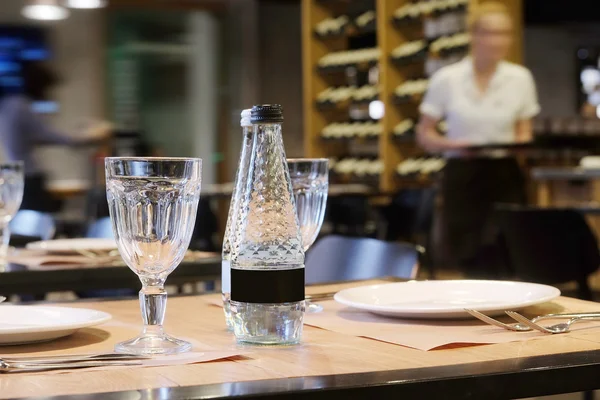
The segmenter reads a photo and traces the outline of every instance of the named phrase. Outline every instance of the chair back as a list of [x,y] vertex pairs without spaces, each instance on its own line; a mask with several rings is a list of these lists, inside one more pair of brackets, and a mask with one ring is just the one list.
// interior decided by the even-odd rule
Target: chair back
[[359,237],[367,236],[370,232],[368,227],[371,216],[371,210],[367,197],[363,196],[333,196],[328,198],[326,210],[325,220],[332,225],[334,233],[341,233],[348,236]]
[[112,225],[110,217],[106,217],[98,219],[89,225],[85,236],[88,238],[114,238],[114,234],[113,232]]
[[600,255],[596,238],[582,215],[575,210],[563,209],[548,209],[508,205],[500,205],[496,207],[495,216],[503,240],[506,245],[510,267],[515,276],[519,279],[535,282],[552,284],[576,280],[580,282],[584,281],[588,275],[598,269],[600,262]]
[[211,206],[210,197],[206,196],[201,196],[198,205],[196,217],[196,221],[193,232],[190,247],[193,250],[215,252],[220,250],[215,242],[215,238],[219,227],[216,215]]
[[411,279],[415,278],[418,270],[419,253],[416,246],[407,243],[387,242],[369,238],[359,238],[330,235],[321,239],[308,251],[305,264],[306,268],[305,273],[306,283],[310,284],[332,282],[358,280],[379,278],[391,276],[400,278]]
[[408,240],[413,241],[417,235],[429,235],[432,225],[436,194],[436,190],[433,186],[428,188],[408,189],[404,189],[398,192],[393,199],[391,204],[383,210],[388,225],[386,239],[389,240]]
[[56,224],[52,215],[43,212],[31,210],[19,210],[15,216],[11,221],[9,227],[12,235],[33,238],[38,238],[42,240],[48,240],[53,238],[56,231]]

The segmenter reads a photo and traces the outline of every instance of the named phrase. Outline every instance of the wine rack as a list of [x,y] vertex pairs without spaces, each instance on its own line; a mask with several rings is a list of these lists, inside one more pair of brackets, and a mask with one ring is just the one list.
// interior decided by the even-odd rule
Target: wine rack
[[[469,49],[469,37],[465,30],[469,10],[478,0],[302,0],[305,155],[309,157],[327,157],[332,161],[331,170],[333,179],[344,182],[362,182],[376,186],[382,193],[391,193],[406,186],[431,184],[431,177],[435,176],[443,166],[443,160],[425,156],[415,142],[415,127],[419,116],[418,107],[427,88],[428,78],[440,68],[463,58]],[[515,21],[516,45],[508,60],[521,63],[522,39],[522,0],[504,0]],[[375,105],[385,111],[377,118],[368,110]],[[444,123],[437,127],[443,132]],[[357,47],[356,42],[367,43]]]

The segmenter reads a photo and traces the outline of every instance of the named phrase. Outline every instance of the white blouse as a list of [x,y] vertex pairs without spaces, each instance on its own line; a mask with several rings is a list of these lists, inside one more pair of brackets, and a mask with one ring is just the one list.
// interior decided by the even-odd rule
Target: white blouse
[[466,140],[476,145],[513,142],[515,138],[515,125],[517,121],[533,118],[540,111],[533,77],[528,69],[519,65],[507,62],[500,63],[491,79],[485,94],[478,89],[475,79],[471,57],[467,57],[460,62],[444,67],[432,76],[427,92],[419,109],[422,114],[437,119],[445,118],[447,126],[447,138]]

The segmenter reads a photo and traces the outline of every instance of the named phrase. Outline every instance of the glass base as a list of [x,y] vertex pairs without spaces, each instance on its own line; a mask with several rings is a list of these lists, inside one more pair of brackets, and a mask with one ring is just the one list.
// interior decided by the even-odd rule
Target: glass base
[[163,334],[143,335],[127,341],[119,343],[115,346],[115,351],[121,353],[126,353],[140,355],[164,355],[181,353],[189,351],[192,347],[191,343],[178,339],[163,333]]
[[319,304],[308,301],[306,301],[306,312],[309,313],[318,313],[323,311],[323,306],[322,306]]

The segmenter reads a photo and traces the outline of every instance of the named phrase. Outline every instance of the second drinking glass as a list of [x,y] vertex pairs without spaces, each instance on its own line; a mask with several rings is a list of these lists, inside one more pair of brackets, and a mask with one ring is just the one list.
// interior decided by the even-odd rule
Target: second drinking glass
[[0,241],[0,263],[5,264],[8,253],[10,238],[9,224],[19,210],[22,201],[24,188],[24,163],[20,161],[5,163],[0,164],[0,232],[1,236]]
[[[288,165],[296,206],[303,247],[305,252],[310,248],[317,238],[322,226],[324,218],[328,194],[328,159],[307,159],[288,159]],[[317,312],[322,311],[322,306],[312,302],[306,301],[306,308],[307,312]]]

